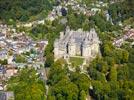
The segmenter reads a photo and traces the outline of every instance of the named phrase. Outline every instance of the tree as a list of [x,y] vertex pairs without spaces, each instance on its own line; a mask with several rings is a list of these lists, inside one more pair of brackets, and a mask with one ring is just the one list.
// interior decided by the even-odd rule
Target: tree
[[8,63],[7,59],[3,59],[5,60],[0,60],[0,64],[3,65],[7,65]]
[[111,90],[108,94],[110,99],[111,98],[115,100],[117,100],[118,96],[117,93],[118,95],[119,86],[119,82],[117,81],[111,81],[110,83],[109,81],[110,88],[111,86]]
[[26,21],[32,16],[34,16],[40,13],[44,10],[46,15],[48,14],[48,10],[49,12],[52,8],[52,3],[48,0],[29,0],[31,1],[27,0],[24,1],[20,0],[15,0],[17,1],[12,0],[8,1],[9,0],[3,0],[5,1],[0,1],[0,9],[1,13],[0,18],[1,19],[5,21],[8,21],[10,18],[14,20],[25,21]]
[[93,81],[92,86],[93,84],[93,92],[95,96],[96,99],[100,100],[102,95],[103,84],[99,81]]
[[[86,18],[82,13],[78,14],[71,10],[71,14],[68,14],[67,19],[68,17],[68,24],[72,30],[73,29],[76,30],[82,27],[82,23],[84,26],[83,22],[85,22]],[[83,26],[83,28],[84,28],[84,27]]]
[[65,65],[64,67],[61,62],[58,61],[54,63],[51,67],[49,75],[49,84],[52,85],[56,84],[58,82],[63,79],[67,77],[66,74],[67,74],[65,69]]
[[108,10],[110,14],[111,18],[112,16],[113,21],[115,24],[119,21],[124,21],[124,20],[129,18],[134,16],[133,15],[134,10],[132,6],[134,6],[134,4],[133,0],[126,0],[121,2],[117,2],[115,3],[110,5]]
[[63,79],[56,84],[52,87],[52,94],[55,94],[55,97],[58,99],[59,98],[63,100],[78,100],[78,89],[76,85],[68,80],[69,79],[65,78]]
[[88,68],[88,73],[92,79],[96,80],[97,78],[97,70],[92,67]]
[[45,95],[44,94],[46,90],[45,91],[45,86],[43,81],[41,80],[40,79],[38,75],[35,73],[37,73],[34,69],[30,69],[24,68],[26,69],[19,70],[18,75],[13,77],[10,79],[9,79],[7,88],[9,89],[7,90],[14,91],[15,95],[15,99],[18,100],[41,100],[45,98]]
[[89,31],[90,30],[89,21],[87,18],[83,24],[82,22],[82,27],[84,31]]
[[82,90],[86,92],[84,93],[88,93],[89,88],[90,84],[90,79],[88,78],[89,77],[84,74],[82,74],[75,72],[73,73],[71,73],[70,77],[71,81],[77,85],[80,91],[82,91]]
[[54,59],[53,54],[48,55],[46,56],[45,67],[49,67],[54,63]]
[[16,55],[15,61],[17,62],[15,63],[25,63],[26,61],[25,57],[21,55]]
[[119,68],[117,70],[117,79],[120,80],[127,80],[128,78],[129,73],[127,72],[129,72],[128,67],[129,66],[125,65],[123,66],[119,66]]
[[107,63],[102,60],[100,60],[100,61],[96,63],[96,69],[101,72],[104,73],[106,73],[108,69],[108,67]]
[[106,79],[105,74],[101,73],[102,72],[97,72],[96,80],[104,82],[106,82]]
[[115,59],[112,57],[107,56],[104,58],[108,65],[113,66],[114,66],[115,62]]
[[103,56],[112,56],[113,54],[114,47],[113,46],[111,42],[107,41],[105,41],[102,46],[102,52]]
[[117,81],[117,70],[115,66],[111,67],[109,75],[109,80],[112,81]]
[[134,66],[133,68],[134,64],[134,63],[128,63],[128,70],[129,78],[130,80],[134,80],[134,75],[133,77],[134,70]]
[[86,96],[87,98],[85,91],[82,90],[80,93],[79,99],[80,98],[79,100],[86,100]]
[[124,63],[128,62],[128,59],[129,55],[128,51],[124,50],[122,50],[122,62]]
[[79,28],[78,24],[79,25],[77,22],[76,16],[74,14],[70,14],[68,17],[68,25],[72,27],[70,28],[77,30],[75,29]]

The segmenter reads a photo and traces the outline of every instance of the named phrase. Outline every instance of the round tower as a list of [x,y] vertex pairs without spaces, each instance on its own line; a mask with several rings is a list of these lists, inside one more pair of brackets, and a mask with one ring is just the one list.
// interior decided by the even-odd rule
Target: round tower
[[92,57],[91,56],[91,45],[90,41],[86,38],[83,43],[82,48],[82,56],[86,58]]
[[68,54],[71,56],[75,56],[76,54],[76,46],[75,39],[73,38],[71,38],[68,44]]
[[93,57],[95,57],[99,52],[99,43],[100,45],[99,37],[98,37],[96,32],[94,28],[93,29],[92,28],[90,32],[92,35],[91,34],[92,38],[90,37],[88,37],[92,39],[91,52]]

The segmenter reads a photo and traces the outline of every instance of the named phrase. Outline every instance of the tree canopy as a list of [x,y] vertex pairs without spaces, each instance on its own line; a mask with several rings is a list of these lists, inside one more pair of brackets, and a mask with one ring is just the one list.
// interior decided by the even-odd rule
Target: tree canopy
[[9,21],[9,19],[17,20],[22,21],[26,21],[32,16],[34,16],[40,13],[44,10],[45,10],[46,15],[49,11],[50,10],[52,9],[52,5],[50,1],[48,0],[14,0],[16,1],[12,0],[0,0],[0,9],[1,13],[0,15],[0,19],[4,20]]
[[27,68],[20,70],[19,74],[18,75],[11,78],[8,82],[8,90],[13,91],[14,91],[15,95],[15,99],[18,100],[44,100],[45,96],[45,91],[46,91],[44,82],[42,81],[41,80],[37,74],[37,72],[33,69],[25,69]]

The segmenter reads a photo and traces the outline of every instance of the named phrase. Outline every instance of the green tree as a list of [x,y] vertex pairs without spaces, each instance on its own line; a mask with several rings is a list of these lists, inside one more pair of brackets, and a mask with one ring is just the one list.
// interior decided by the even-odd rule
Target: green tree
[[65,78],[61,80],[56,84],[52,87],[52,94],[56,94],[55,95],[57,99],[59,98],[63,100],[78,100],[78,89],[76,85],[68,80],[69,79]]
[[87,18],[83,24],[82,22],[82,27],[84,31],[89,31],[90,30],[89,21]]
[[119,68],[117,70],[117,79],[120,80],[127,80],[128,78],[129,73],[127,72],[129,72],[128,67],[129,66],[125,65],[123,66],[119,66]]
[[7,65],[8,63],[7,59],[3,59],[5,60],[0,60],[0,64],[3,65]]
[[21,55],[16,55],[16,60],[15,58],[16,63],[25,63],[26,61],[25,57]]
[[117,81],[117,70],[115,66],[111,67],[109,75],[109,80],[112,81]]
[[52,3],[48,0],[29,0],[31,1],[27,0],[24,1],[20,0],[15,0],[17,1],[12,0],[8,1],[9,0],[3,0],[5,1],[0,1],[0,10],[1,12],[0,19],[7,21],[11,18],[11,19],[16,20],[22,21],[26,21],[32,16],[34,16],[40,13],[44,10],[45,14],[48,14],[48,10],[49,12],[52,8]]
[[93,84],[93,92],[95,96],[96,99],[100,100],[102,95],[103,84],[99,81],[93,81],[92,86]]
[[86,96],[87,98],[85,91],[82,90],[80,93],[79,100],[86,100]]
[[26,69],[19,70],[18,75],[13,77],[10,79],[9,79],[7,88],[9,89],[7,90],[14,91],[15,95],[15,99],[18,100],[43,100],[45,97],[44,92],[45,94],[46,89],[45,91],[45,86],[43,81],[41,80],[40,79],[38,75],[35,73],[37,73],[34,69],[30,69],[24,68]]
[[126,63],[127,61],[128,63],[128,59],[129,55],[128,51],[124,50],[122,50],[122,62]]
[[49,75],[49,84],[52,85],[56,84],[58,82],[63,79],[67,77],[66,74],[67,74],[65,68],[64,69],[65,66],[61,65],[63,64],[58,61],[54,63],[51,67]]
[[90,84],[90,80],[89,77],[84,74],[82,74],[75,72],[76,73],[71,73],[70,77],[71,81],[77,85],[80,91],[82,91],[82,90],[86,92],[84,93],[88,93],[89,88]]

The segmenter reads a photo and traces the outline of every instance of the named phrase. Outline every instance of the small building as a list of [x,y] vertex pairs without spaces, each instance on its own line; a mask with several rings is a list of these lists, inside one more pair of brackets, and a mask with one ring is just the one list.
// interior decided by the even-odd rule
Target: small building
[[0,32],[0,40],[3,39],[7,38],[6,37],[6,35]]
[[101,11],[101,9],[99,8],[93,8],[92,7],[91,12],[95,14],[96,13]]
[[17,74],[18,70],[14,68],[10,68],[6,70],[5,77],[9,78],[14,75]]
[[8,53],[9,52],[5,49],[1,49],[3,50],[0,50],[0,59],[2,60],[7,59]]
[[4,66],[2,65],[0,65],[0,81],[3,79],[4,75],[6,72],[6,70]]
[[2,91],[0,91],[0,100],[15,100],[14,95],[14,93],[10,91],[6,92]]

